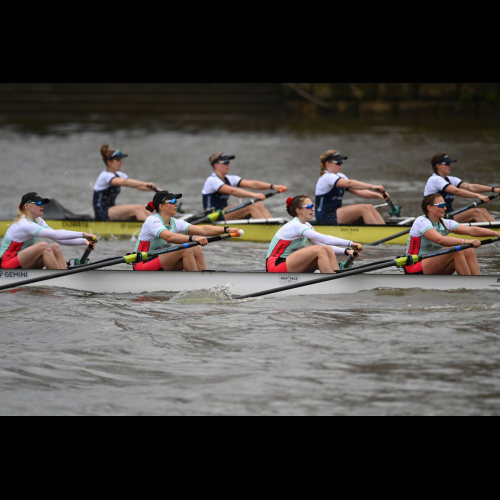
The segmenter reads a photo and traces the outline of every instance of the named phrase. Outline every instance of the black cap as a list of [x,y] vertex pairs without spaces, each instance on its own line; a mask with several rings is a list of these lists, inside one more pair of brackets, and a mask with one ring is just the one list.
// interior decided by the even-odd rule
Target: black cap
[[43,198],[35,192],[25,194],[22,198],[21,203],[19,207],[20,210],[22,210],[25,204],[31,202],[43,202],[44,204],[48,204],[50,203],[50,199],[45,199]]
[[454,159],[453,159],[446,154],[444,154],[439,157],[434,159],[433,160],[433,166],[436,166],[445,163],[457,163],[458,161]]
[[179,200],[184,196],[181,194],[174,194],[167,191],[163,191],[158,193],[154,197],[153,201],[148,204],[147,209],[152,212],[154,211],[158,211],[160,205],[165,203],[165,201],[170,200],[175,200],[173,199]]
[[349,159],[346,157],[337,152],[337,153],[331,155],[327,158],[325,159],[325,163],[328,162],[341,162]]
[[232,155],[227,155],[224,153],[218,153],[210,157],[210,162],[212,166],[221,161],[231,161],[233,160],[237,157]]

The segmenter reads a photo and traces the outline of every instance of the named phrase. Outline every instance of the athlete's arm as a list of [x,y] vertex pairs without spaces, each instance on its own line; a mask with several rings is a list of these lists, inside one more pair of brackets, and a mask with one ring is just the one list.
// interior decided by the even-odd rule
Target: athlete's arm
[[450,194],[464,198],[480,198],[483,202],[487,203],[490,201],[489,197],[483,196],[479,194],[474,193],[465,189],[455,187],[455,186],[450,185],[446,187],[445,191]]
[[[349,192],[362,198],[369,199],[375,199],[373,198],[381,199],[385,199],[383,195],[374,191],[366,190],[349,189]],[[389,194],[388,196],[388,200],[390,198]]]
[[[488,186],[476,184],[469,184],[463,183],[461,187],[466,190],[476,193],[491,193],[492,191],[492,186]],[[499,192],[500,194],[500,188],[495,188],[493,192],[498,194]]]
[[[190,235],[211,236],[218,236],[224,234],[224,228],[215,226],[199,226],[191,225],[188,230]],[[241,231],[236,228],[229,228],[228,233],[238,233]]]
[[145,182],[132,179],[128,178],[129,179],[125,179],[118,177],[116,177],[111,180],[111,185],[117,187],[127,187],[137,189],[141,191],[154,191],[157,189],[155,184],[150,182]]
[[238,188],[229,186],[224,184],[219,190],[220,193],[230,195],[241,198],[257,198],[263,201],[267,198],[263,193],[255,193]]
[[337,182],[336,186],[342,189],[368,190],[372,190],[381,192],[381,193],[386,191],[384,187],[380,185],[373,185],[354,180],[349,180],[341,178]]
[[259,181],[242,180],[240,184],[241,187],[250,189],[261,190],[273,189],[277,190],[281,190],[284,192],[288,192],[288,187],[284,185],[272,184]]
[[464,225],[460,225],[456,228],[455,233],[459,235],[464,235],[474,237],[499,237],[500,235],[498,232],[494,231],[484,228],[476,227],[472,227]]
[[[312,229],[309,229],[303,233],[304,238],[305,237],[315,244],[319,245],[330,246],[340,246],[352,248],[362,252],[363,246],[357,243],[350,241],[319,233]],[[341,251],[345,251],[345,247],[344,249]]]
[[[159,237],[165,241],[171,244],[178,245],[182,245],[190,242],[190,236],[174,233],[168,230],[164,230]],[[193,239],[193,241],[199,242],[201,246],[206,246],[209,242],[203,237]]]

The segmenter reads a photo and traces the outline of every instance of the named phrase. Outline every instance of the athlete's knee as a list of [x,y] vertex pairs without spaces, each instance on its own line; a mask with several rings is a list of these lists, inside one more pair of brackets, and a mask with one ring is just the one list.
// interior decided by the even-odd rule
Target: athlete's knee
[[52,244],[50,246],[52,250],[55,254],[62,254],[62,251],[59,245],[57,244]]
[[36,245],[44,252],[53,252],[52,247],[49,243],[45,242],[43,242]]

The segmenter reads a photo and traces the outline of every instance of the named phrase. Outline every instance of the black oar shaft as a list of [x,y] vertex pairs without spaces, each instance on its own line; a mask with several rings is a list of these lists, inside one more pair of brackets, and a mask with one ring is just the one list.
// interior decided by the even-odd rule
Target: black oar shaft
[[369,244],[368,246],[378,246],[398,238],[406,235],[410,233],[411,229],[411,228],[397,234]]
[[[453,219],[454,216],[461,214],[478,207],[479,206],[486,203],[482,200],[479,201],[474,203],[468,206],[458,210],[445,215],[446,220],[447,219]],[[491,201],[499,197],[500,195],[500,194],[495,194],[497,195],[493,195],[489,196],[489,200]]]

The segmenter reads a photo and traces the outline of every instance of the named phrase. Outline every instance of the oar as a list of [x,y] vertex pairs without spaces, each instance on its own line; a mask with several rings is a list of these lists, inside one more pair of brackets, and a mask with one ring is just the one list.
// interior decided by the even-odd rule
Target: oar
[[[223,210],[219,210],[204,217],[194,220],[190,220],[189,222],[194,225],[206,223],[210,223],[218,221],[220,217],[237,211],[241,209],[246,208],[254,204],[263,201],[258,198],[255,198],[250,201],[225,211]],[[285,192],[282,190],[270,193],[266,195],[266,200],[276,195]]]
[[[75,259],[75,266],[79,266],[89,264],[88,260],[91,253],[94,249],[95,248],[93,243],[90,243],[84,253],[82,257],[80,258]],[[95,241],[95,238],[92,240]]]
[[390,200],[386,192],[383,192],[383,195],[385,199],[386,199],[390,209],[389,213],[391,217],[399,217],[401,214],[401,207],[398,206],[393,203],[391,199]]
[[[486,203],[482,200],[481,200],[468,206],[453,212],[445,215],[445,219],[453,220],[454,216],[455,216],[468,211]],[[500,194],[497,194],[489,196],[489,200],[491,201],[499,197],[500,195]]]
[[392,236],[383,239],[372,243],[366,246],[378,246],[403,236],[409,234],[411,230],[411,228]]
[[[239,300],[250,298],[260,297],[282,292],[322,283],[332,281],[373,271],[394,267],[407,267],[425,260],[466,250],[470,248],[474,248],[472,244],[467,244],[425,255],[416,255],[401,257],[391,261],[386,261],[373,264],[362,268],[356,269],[339,274],[331,275],[318,279],[265,291],[238,297],[234,299]],[[500,241],[500,238],[494,238],[482,242],[482,246],[494,243]]]
[[[162,255],[184,250],[201,245],[197,240],[196,242],[188,243],[181,246],[169,248],[150,253],[142,252],[130,254],[122,257],[115,258],[103,263],[99,263],[76,267],[70,270],[61,272],[38,278],[26,280],[7,285],[0,286],[1,291],[50,280],[64,277],[121,264],[133,264],[138,262],[142,262],[156,258]],[[209,243],[217,242],[228,238],[241,236],[239,233],[232,233],[208,238]]]

